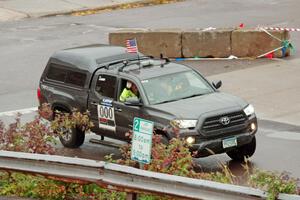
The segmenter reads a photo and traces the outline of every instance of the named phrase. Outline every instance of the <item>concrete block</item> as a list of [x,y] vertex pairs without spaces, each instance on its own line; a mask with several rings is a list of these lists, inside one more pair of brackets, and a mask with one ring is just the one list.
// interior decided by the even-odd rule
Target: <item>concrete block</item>
[[137,38],[138,47],[139,51],[144,54],[156,57],[159,57],[161,53],[166,57],[174,58],[178,57],[182,57],[181,48],[181,29],[158,29],[154,30],[146,29],[125,29],[127,30],[122,30],[115,32],[109,33],[109,44],[114,45],[121,46],[125,46],[126,40],[128,39]]
[[182,33],[182,45],[183,57],[214,57],[216,58],[227,57],[231,55],[231,34],[234,29],[218,29],[214,30],[203,31],[199,30],[192,30],[186,31]]
[[[232,51],[232,55],[234,55],[238,57],[256,57],[263,54],[273,50],[281,46],[281,42],[267,34],[266,32],[260,30],[240,29],[232,32],[232,39],[231,43]],[[281,40],[289,39],[290,37],[289,32],[285,31],[267,31],[276,37]],[[276,51],[274,54],[275,57],[282,57],[282,51],[280,50],[281,51]],[[286,56],[290,55],[289,54],[289,51],[287,51]]]

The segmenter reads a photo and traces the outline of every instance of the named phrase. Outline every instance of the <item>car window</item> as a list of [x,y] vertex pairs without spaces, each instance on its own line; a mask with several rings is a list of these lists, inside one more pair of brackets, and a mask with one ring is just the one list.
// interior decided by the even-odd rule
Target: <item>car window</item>
[[119,97],[118,100],[125,103],[126,99],[136,97],[136,98],[140,98],[140,96],[138,88],[136,84],[132,81],[124,79],[122,79],[121,82],[121,87],[120,94],[117,96]]
[[48,79],[56,81],[63,82],[67,84],[75,86],[84,87],[86,79],[86,74],[83,72],[74,71],[70,69],[66,69],[68,68],[65,66],[54,64],[53,63],[51,64],[46,76],[47,78]]
[[86,74],[84,73],[72,71],[69,71],[69,72],[66,78],[65,82],[69,84],[72,84],[77,86],[84,87],[84,86],[86,79]]
[[200,75],[193,71],[185,71],[183,72],[175,73],[149,79],[141,81],[144,88],[145,93],[148,99],[150,104],[157,104],[167,102],[174,101],[186,98],[190,98],[196,96],[202,95],[213,92],[213,90],[205,80]]
[[100,75],[99,74],[96,85],[95,90],[99,95],[111,98],[114,98],[116,89],[116,77],[108,75],[102,75],[104,74]]
[[59,65],[53,64],[51,64],[46,77],[48,78],[46,79],[49,79],[57,81],[64,82],[67,74],[67,70],[62,69],[64,68],[59,67]]

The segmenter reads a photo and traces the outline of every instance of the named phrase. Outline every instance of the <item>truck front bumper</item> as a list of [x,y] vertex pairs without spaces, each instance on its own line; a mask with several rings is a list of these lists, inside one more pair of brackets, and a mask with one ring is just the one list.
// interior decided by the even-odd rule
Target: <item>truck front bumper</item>
[[[238,147],[242,146],[251,142],[257,131],[257,121],[256,117],[253,117],[253,118],[247,121],[247,122],[242,129],[237,130],[235,129],[229,130],[219,135],[211,137],[204,137],[195,130],[183,130],[179,132],[180,137],[187,139],[188,137],[192,137],[196,140],[195,141],[191,146],[190,151],[193,152],[193,156],[196,157],[203,157],[226,152]],[[224,139],[225,140],[229,138],[237,139],[236,140],[236,145],[228,148],[224,148],[223,143]]]

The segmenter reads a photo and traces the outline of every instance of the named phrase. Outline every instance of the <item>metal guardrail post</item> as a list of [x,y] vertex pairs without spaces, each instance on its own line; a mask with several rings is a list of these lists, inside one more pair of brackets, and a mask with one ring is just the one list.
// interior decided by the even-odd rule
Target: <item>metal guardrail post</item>
[[137,194],[135,193],[127,193],[126,196],[126,200],[137,200]]

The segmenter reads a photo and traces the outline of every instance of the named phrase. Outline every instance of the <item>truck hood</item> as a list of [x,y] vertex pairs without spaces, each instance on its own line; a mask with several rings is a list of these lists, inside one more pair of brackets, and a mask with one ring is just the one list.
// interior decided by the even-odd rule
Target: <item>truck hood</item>
[[212,112],[219,113],[225,112],[233,110],[242,110],[246,105],[247,107],[247,102],[238,97],[228,94],[220,92],[216,92],[208,94],[194,97],[166,103],[163,104],[151,105],[153,108],[167,112],[177,118],[184,119],[197,119],[203,114]]

